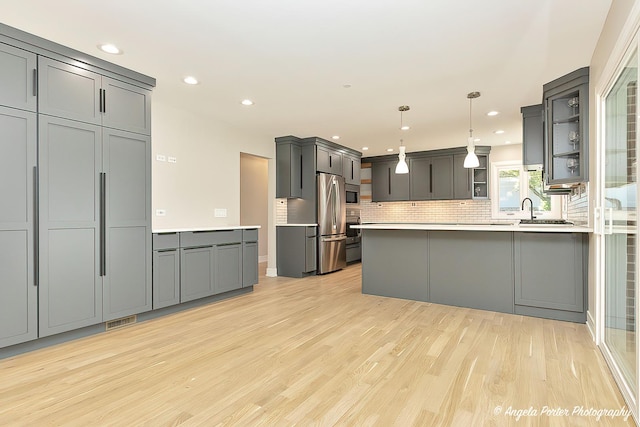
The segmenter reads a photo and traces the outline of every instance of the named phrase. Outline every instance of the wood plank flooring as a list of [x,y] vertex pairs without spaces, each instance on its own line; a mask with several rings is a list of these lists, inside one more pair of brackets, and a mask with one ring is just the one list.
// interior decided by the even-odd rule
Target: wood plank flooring
[[[361,295],[359,264],[326,276],[297,279],[262,277],[251,294],[0,361],[0,426],[68,425],[73,426],[278,426],[282,425],[425,426],[606,426],[635,425],[631,419],[601,417],[540,415],[544,407],[573,410],[575,406],[598,409],[619,409],[625,405],[601,355],[583,325],[395,299]],[[538,416],[504,415],[510,409],[537,409]]]

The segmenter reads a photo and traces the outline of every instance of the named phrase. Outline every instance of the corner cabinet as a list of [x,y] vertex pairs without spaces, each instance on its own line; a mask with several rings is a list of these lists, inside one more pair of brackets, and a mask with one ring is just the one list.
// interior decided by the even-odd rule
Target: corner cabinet
[[0,175],[4,207],[0,212],[0,272],[0,348],[152,310],[151,179],[150,98],[155,79],[73,50],[0,23]]
[[547,185],[562,184],[571,184],[588,181],[589,116],[589,68],[585,67],[544,85],[545,131],[545,181]]

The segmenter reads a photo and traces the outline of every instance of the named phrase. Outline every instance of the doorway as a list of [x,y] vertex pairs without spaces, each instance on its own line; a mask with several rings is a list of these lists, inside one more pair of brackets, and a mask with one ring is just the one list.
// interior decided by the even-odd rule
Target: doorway
[[259,246],[258,251],[260,264],[267,262],[268,248],[268,235],[267,231],[268,221],[268,159],[266,158],[245,153],[240,153],[240,225],[259,225]]

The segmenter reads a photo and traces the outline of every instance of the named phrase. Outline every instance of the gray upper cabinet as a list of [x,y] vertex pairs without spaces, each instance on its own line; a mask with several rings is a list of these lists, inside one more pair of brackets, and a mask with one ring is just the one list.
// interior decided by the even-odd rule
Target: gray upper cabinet
[[455,154],[453,157],[453,199],[472,199],[472,175],[473,169],[468,168],[464,168],[464,160],[467,154]]
[[101,245],[101,217],[102,197],[100,176],[102,167],[101,128],[95,125],[40,115],[39,124],[39,273],[39,336],[45,336],[102,322],[102,303],[101,256],[103,249]]
[[35,112],[37,107],[36,87],[36,55],[30,52],[0,43],[0,106],[6,106]]
[[102,126],[148,135],[151,133],[151,91],[126,83],[106,77],[102,77],[102,88],[104,92],[102,104],[103,118]]
[[276,181],[276,197],[283,198],[297,198],[302,197],[303,183],[303,160],[302,147],[294,143],[284,143],[276,145],[276,160],[277,164]]
[[395,174],[395,168],[398,160],[372,163],[372,201],[398,201],[409,200],[410,189],[409,182],[409,174]]
[[521,110],[523,121],[523,164],[526,170],[538,170],[542,169],[544,161],[544,106],[541,104],[522,107]]
[[319,172],[328,173],[342,176],[343,172],[343,155],[337,151],[317,144],[316,149],[316,161],[317,159],[316,170]]
[[101,76],[93,72],[40,56],[38,60],[38,99],[39,113],[88,123],[100,125],[102,121],[100,109],[101,103]]
[[549,83],[543,85],[543,93],[545,112],[545,162],[544,167],[546,184],[550,185],[559,184],[571,184],[588,181],[589,113],[589,67],[584,67]]
[[104,317],[105,321],[150,310],[152,306],[151,213],[150,209],[151,205],[151,142],[148,136],[104,128],[103,135],[103,166],[105,185],[105,239],[104,244],[106,268],[103,285]]
[[453,196],[453,156],[447,156],[426,157],[418,158],[410,158],[409,164],[410,200],[440,200],[451,199]]
[[37,338],[37,289],[35,285],[34,260],[35,232],[34,221],[35,196],[36,138],[37,130],[35,113],[10,108],[0,107],[0,183],[0,194],[2,198],[2,208],[0,214],[0,348]]
[[348,184],[360,185],[361,181],[360,175],[361,167],[361,159],[357,157],[351,156],[346,154],[342,156],[343,167],[343,171],[342,175],[345,179],[345,183]]

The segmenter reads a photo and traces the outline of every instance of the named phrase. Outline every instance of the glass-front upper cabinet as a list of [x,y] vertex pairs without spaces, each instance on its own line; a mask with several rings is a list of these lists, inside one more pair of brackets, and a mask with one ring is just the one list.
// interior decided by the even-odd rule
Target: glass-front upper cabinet
[[545,181],[546,185],[563,184],[570,184],[588,181],[588,149],[589,145],[588,134],[589,129],[588,120],[588,96],[589,68],[585,67],[544,85],[544,95],[546,120],[545,139]]

